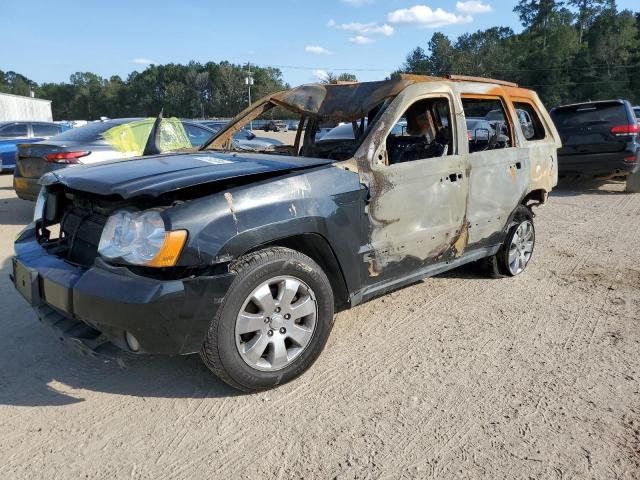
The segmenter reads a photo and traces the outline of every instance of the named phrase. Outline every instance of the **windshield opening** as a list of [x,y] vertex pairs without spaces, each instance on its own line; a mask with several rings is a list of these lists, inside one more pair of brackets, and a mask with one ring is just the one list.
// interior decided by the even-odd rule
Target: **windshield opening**
[[[341,117],[339,113],[331,112],[330,118],[317,115],[306,115],[284,105],[279,105],[271,101],[267,101],[247,111],[238,118],[221,127],[218,133],[209,144],[204,146],[203,150],[228,151],[250,151],[278,155],[286,155],[328,159],[341,161],[352,157],[392,98],[387,98],[356,119],[351,115]],[[239,142],[237,137],[247,131],[256,136],[253,142]]]

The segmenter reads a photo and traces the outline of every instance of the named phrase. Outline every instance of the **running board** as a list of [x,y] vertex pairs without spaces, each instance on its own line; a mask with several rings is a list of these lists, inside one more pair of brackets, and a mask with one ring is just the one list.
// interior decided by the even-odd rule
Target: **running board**
[[434,276],[472,262],[496,254],[501,245],[497,246],[478,248],[466,254],[459,258],[438,263],[431,265],[405,276],[378,283],[365,288],[353,295],[350,302],[350,306],[352,307],[392,291],[411,284],[423,279]]

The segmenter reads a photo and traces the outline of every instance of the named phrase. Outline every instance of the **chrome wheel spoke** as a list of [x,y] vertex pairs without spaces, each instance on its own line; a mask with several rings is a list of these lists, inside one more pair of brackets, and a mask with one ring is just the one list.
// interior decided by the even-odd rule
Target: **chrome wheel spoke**
[[509,264],[513,264],[513,263],[516,259],[518,255],[518,251],[515,246],[512,246],[512,247],[509,252],[508,258]]
[[313,332],[311,329],[307,329],[299,325],[293,324],[287,332],[288,336],[300,347],[305,347],[311,337]]
[[258,362],[264,353],[269,343],[269,340],[266,334],[256,334],[253,339],[245,344],[243,355],[254,363]]
[[282,307],[286,308],[291,305],[298,292],[300,288],[300,282],[295,279],[291,278],[287,278],[282,282],[281,287],[281,291],[279,297],[279,302]]
[[262,330],[265,326],[265,315],[261,314],[253,314],[245,312],[241,312],[238,316],[236,326],[236,330],[237,334],[245,334],[255,332]]
[[268,284],[264,284],[254,292],[251,298],[251,301],[258,306],[265,315],[269,315],[274,311],[276,307],[272,292]]
[[285,344],[284,337],[279,337],[274,340],[272,340],[271,345],[267,359],[271,365],[271,368],[275,369],[279,369],[285,366],[288,362],[288,358],[287,349]]
[[290,306],[291,315],[294,320],[306,317],[306,316],[310,315],[316,311],[316,304],[314,300],[309,296],[299,299],[295,304]]

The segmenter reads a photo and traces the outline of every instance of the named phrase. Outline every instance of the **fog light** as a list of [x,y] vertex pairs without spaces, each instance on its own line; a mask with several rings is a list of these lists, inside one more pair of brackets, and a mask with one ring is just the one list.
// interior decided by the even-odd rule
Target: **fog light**
[[126,330],[125,334],[125,338],[128,345],[130,349],[134,352],[138,352],[140,349],[140,345],[138,341],[132,333]]

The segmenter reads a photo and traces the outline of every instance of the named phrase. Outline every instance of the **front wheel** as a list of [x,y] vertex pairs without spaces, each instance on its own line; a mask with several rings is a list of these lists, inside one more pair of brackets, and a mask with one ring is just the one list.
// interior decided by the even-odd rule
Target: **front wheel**
[[327,277],[320,267],[310,258],[294,250],[278,247],[258,251],[239,259],[232,267],[237,273],[221,307],[212,321],[201,351],[202,360],[217,376],[233,387],[248,392],[265,390],[287,382],[297,377],[310,367],[320,354],[332,329],[334,312],[333,293]]

